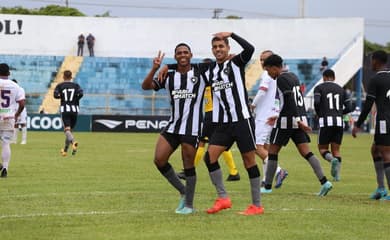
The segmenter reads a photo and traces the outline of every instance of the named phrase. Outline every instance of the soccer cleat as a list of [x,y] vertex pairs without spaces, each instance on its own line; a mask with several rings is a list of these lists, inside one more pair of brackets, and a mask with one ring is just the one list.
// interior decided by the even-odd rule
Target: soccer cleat
[[178,207],[177,207],[175,211],[177,212],[183,208],[185,207],[185,198],[186,197],[182,196],[179,201]]
[[378,188],[370,195],[370,199],[378,200],[387,196],[388,193],[386,189],[384,188]]
[[286,170],[282,169],[276,174],[275,179],[276,181],[275,188],[279,188],[281,187],[284,180],[288,175],[288,172]]
[[333,186],[331,182],[328,181],[323,184],[322,185],[319,194],[318,192],[318,196],[326,196],[330,190],[331,190]]
[[338,174],[337,173],[338,171],[337,170],[339,162],[337,158],[333,158],[331,161],[331,175],[334,179],[336,178]]
[[63,149],[61,149],[60,152],[63,157],[67,156],[67,152]]
[[225,180],[228,181],[239,181],[240,180],[240,176],[238,172],[237,174],[234,175],[230,174],[229,175],[227,179]]
[[72,155],[75,155],[77,151],[78,146],[78,142],[75,141],[72,145]]
[[192,208],[186,207],[184,207],[180,209],[175,211],[175,213],[180,214],[181,214],[185,215],[194,213],[196,211]]
[[247,215],[260,215],[264,213],[264,208],[261,206],[257,206],[252,204],[250,205],[249,205],[247,209],[241,212],[238,212],[238,214],[249,216]]
[[185,180],[186,178],[184,171],[180,171],[182,172],[177,172],[176,174],[179,179]]
[[217,198],[212,208],[207,209],[207,213],[209,214],[213,214],[225,209],[228,209],[232,207],[232,204],[230,198],[226,197],[228,198]]
[[390,196],[385,196],[380,199],[380,200],[389,201],[390,201]]
[[2,168],[0,176],[2,178],[6,178],[7,176],[7,169],[6,168]]
[[265,187],[261,187],[260,190],[261,193],[267,194],[272,193],[272,189],[266,189]]
[[22,142],[19,144],[24,145],[26,144],[26,141],[20,141]]

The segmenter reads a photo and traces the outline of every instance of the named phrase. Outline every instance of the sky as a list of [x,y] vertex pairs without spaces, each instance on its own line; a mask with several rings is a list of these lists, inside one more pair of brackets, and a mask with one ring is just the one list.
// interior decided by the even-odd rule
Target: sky
[[102,14],[108,11],[110,16],[119,17],[143,17],[196,18],[212,18],[216,9],[218,10],[216,15],[222,18],[231,15],[239,16],[245,18],[296,18],[300,17],[311,18],[344,17],[361,17],[365,19],[365,38],[370,41],[381,44],[385,44],[390,42],[390,0],[325,0],[227,0],[202,0],[190,1],[168,0],[157,0],[153,1],[149,0],[79,0],[0,0],[0,7],[10,7],[21,6],[27,8],[39,8],[48,5],[53,4],[65,6],[67,2],[69,7],[73,7],[78,9],[86,15],[91,16]]

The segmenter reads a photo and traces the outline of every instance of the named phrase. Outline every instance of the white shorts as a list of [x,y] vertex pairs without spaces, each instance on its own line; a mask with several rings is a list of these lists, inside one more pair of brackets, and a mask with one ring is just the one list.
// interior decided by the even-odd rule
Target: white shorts
[[5,143],[13,143],[14,141],[14,130],[0,130],[0,140]]
[[273,128],[273,126],[266,123],[266,121],[262,120],[256,120],[255,122],[255,126],[256,144],[258,145],[262,145],[269,144],[270,140],[270,135]]
[[17,120],[16,119],[16,124],[26,124],[27,122],[27,113],[25,108],[21,113]]

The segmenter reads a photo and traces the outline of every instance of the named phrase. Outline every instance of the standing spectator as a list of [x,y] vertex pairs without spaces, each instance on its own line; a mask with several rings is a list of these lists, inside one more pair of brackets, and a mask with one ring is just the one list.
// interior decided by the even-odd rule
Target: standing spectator
[[[315,87],[314,92],[314,105],[316,113],[319,118],[319,126],[320,128],[318,136],[318,148],[320,153],[326,161],[327,160],[331,165],[331,174],[336,182],[340,180],[341,155],[340,151],[343,135],[343,114],[346,114],[352,111],[352,107],[351,100],[343,88],[334,82],[335,78],[334,70],[328,69],[323,72],[323,78],[324,82]],[[330,146],[331,153],[329,150]]]
[[[174,54],[175,59],[177,62],[177,68],[159,81],[153,77],[159,68],[164,56],[160,51],[155,59],[154,57],[152,68],[142,83],[143,90],[155,90],[166,89],[171,103],[171,115],[169,123],[160,134],[155,147],[154,163],[161,174],[170,184],[174,188],[178,191],[181,196],[178,207],[175,212],[178,214],[191,214],[194,212],[193,203],[197,178],[194,163],[197,144],[203,118],[203,107],[202,103],[206,84],[205,80],[201,75],[199,69],[191,66],[192,53],[190,47],[184,43],[180,43],[175,47]],[[179,146],[181,146],[181,154],[183,163],[186,185],[184,186],[170,164],[169,159]]]
[[[268,118],[279,115],[280,108],[279,95],[276,95],[277,91],[276,80],[270,77],[267,71],[265,69],[261,77],[261,82],[257,93],[250,106],[253,110],[255,114],[255,125],[256,147],[256,154],[262,159],[263,167],[263,179],[262,184],[264,187],[268,160],[268,150],[270,141],[270,136],[273,126],[267,122]],[[276,173],[275,182],[276,180],[275,188],[281,187],[283,180],[288,176],[288,172],[277,165]],[[261,53],[260,58],[260,64],[264,70],[264,63],[265,59],[274,53],[270,50],[266,50]]]
[[327,58],[324,56],[321,63],[320,71],[322,72],[326,70],[328,67],[328,63],[329,65]]
[[371,70],[376,71],[376,75],[369,81],[366,99],[358,119],[355,123],[351,133],[353,137],[357,137],[357,132],[361,130],[362,126],[374,103],[376,104],[377,111],[375,128],[374,141],[371,151],[376,173],[378,187],[370,197],[370,198],[377,199],[381,198],[390,201],[390,196],[386,196],[388,193],[384,185],[384,175],[387,180],[388,187],[390,190],[390,71],[387,69],[386,64],[388,57],[386,52],[382,50],[378,50],[373,53],[371,59]]
[[[219,156],[236,142],[249,177],[251,197],[252,202],[247,209],[239,213],[245,215],[259,215],[264,213],[264,209],[261,204],[260,193],[260,172],[256,162],[255,155],[256,146],[254,132],[254,123],[250,111],[247,91],[245,87],[245,66],[250,61],[255,49],[250,43],[236,34],[229,32],[221,32],[215,34],[211,42],[213,54],[217,61],[211,65],[209,71],[209,80],[212,85],[213,107],[213,121],[217,126],[209,141],[209,145],[205,156],[205,160],[211,181],[215,187],[218,197],[212,207],[207,209],[207,213],[213,214],[225,209],[231,208],[232,204],[223,184],[222,173],[218,160]],[[230,36],[235,41],[244,49],[241,53],[233,57],[229,56],[230,45],[228,39]]]
[[25,94],[17,84],[10,80],[8,78],[10,74],[10,70],[8,65],[4,63],[0,63],[0,86],[1,92],[2,97],[5,97],[0,105],[0,130],[1,152],[2,164],[0,164],[0,177],[4,178],[7,177],[8,172],[8,168],[11,157],[11,151],[10,144],[13,138],[14,134],[14,130],[15,120],[19,117],[25,106]]
[[60,110],[63,123],[64,130],[65,136],[65,146],[60,152],[63,157],[67,156],[67,152],[70,145],[72,145],[72,155],[75,155],[77,150],[78,144],[74,139],[72,132],[76,124],[79,110],[79,101],[83,96],[83,91],[80,86],[76,83],[72,82],[72,71],[66,70],[63,75],[64,82],[58,84],[54,91],[54,98],[60,99],[61,103]]
[[[21,144],[26,144],[27,142],[27,125],[26,127],[27,119],[27,112],[26,108],[23,108],[23,110],[19,117],[16,119],[14,133],[14,140],[16,144],[17,142],[18,134],[18,130],[22,132],[22,139],[20,143]],[[20,86],[19,86],[24,95],[25,94],[25,90]],[[13,82],[18,83],[16,79],[12,79]]]
[[86,39],[89,52],[90,56],[93,57],[94,57],[94,50],[95,38],[90,32]]
[[303,97],[299,89],[299,81],[296,75],[290,72],[282,72],[282,65],[283,61],[281,57],[275,54],[270,56],[265,60],[264,65],[270,77],[277,80],[277,86],[281,104],[281,109],[279,118],[269,119],[269,121],[277,122],[271,133],[268,158],[269,158],[264,190],[262,187],[263,192],[271,191],[273,178],[277,167],[278,156],[280,151],[283,146],[286,146],[290,139],[292,139],[301,156],[305,158],[310,165],[318,179],[321,185],[320,191],[317,196],[325,196],[332,189],[332,183],[328,181],[324,174],[319,160],[311,151],[309,146],[310,138],[307,132],[311,132],[311,128],[307,125],[307,115]]
[[83,34],[80,34],[78,37],[78,47],[77,56],[83,56],[83,51],[85,42],[85,38]]

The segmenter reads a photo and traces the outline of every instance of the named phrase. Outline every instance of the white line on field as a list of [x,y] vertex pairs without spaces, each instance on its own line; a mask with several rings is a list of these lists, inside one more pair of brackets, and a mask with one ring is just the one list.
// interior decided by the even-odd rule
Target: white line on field
[[[0,215],[0,220],[5,219],[29,218],[48,217],[57,217],[76,216],[80,216],[103,215],[107,215],[130,214],[138,214],[147,213],[150,211],[136,210],[128,210],[124,211],[91,211],[65,212],[43,213],[20,214]],[[267,212],[281,212],[285,211],[298,212],[296,211],[303,212],[309,212],[316,211],[320,212],[325,211],[334,211],[337,209],[329,209],[323,208],[325,209],[308,208],[302,209],[294,208],[286,208],[274,209],[266,209]],[[170,210],[154,210],[151,212],[156,213],[156,212],[160,213],[166,213]],[[203,214],[201,209],[196,212],[202,214]]]

